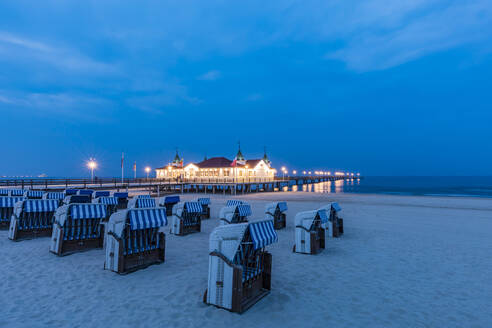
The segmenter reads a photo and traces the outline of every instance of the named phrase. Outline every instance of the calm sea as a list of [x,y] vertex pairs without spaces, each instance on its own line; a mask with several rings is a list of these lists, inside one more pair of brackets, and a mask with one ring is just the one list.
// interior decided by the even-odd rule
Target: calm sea
[[412,195],[470,197],[488,197],[492,198],[492,177],[415,177],[364,177],[363,179],[351,181],[340,181],[323,183],[307,188],[304,185],[304,191],[312,192],[333,193],[366,193],[387,194]]

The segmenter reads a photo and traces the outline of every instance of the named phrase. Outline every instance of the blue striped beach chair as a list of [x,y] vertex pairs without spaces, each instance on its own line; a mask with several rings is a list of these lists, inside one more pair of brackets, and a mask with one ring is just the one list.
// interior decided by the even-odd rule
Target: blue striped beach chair
[[95,197],[93,198],[104,197],[109,197],[110,195],[110,191],[95,191],[93,195]]
[[274,226],[276,230],[282,229],[286,227],[286,212],[288,208],[286,202],[274,202],[267,204],[265,208],[266,218],[268,218],[273,219],[274,223]]
[[15,197],[17,197],[24,196],[24,193],[27,191],[23,189],[10,189],[9,192],[8,196]]
[[22,197],[11,197],[7,196],[9,197],[0,197],[0,230],[5,230],[9,229],[11,218],[12,215],[14,211],[14,207],[17,202],[22,201],[26,198]]
[[234,312],[241,313],[245,311],[269,293],[271,289],[271,273],[272,255],[265,250],[266,246],[277,242],[278,238],[271,219],[253,222],[222,226],[215,228],[210,235],[208,288],[204,296],[204,302]]
[[54,224],[50,247],[50,251],[58,256],[62,256],[74,253],[103,247],[104,235],[104,229],[101,223],[108,215],[105,204],[99,204],[89,203],[87,204],[70,204],[60,207],[55,216]]
[[167,223],[166,210],[163,208],[147,208],[137,209],[133,208],[116,212],[110,218],[107,225],[106,236],[106,246],[105,269],[124,274],[146,267],[153,264],[159,264],[165,262],[165,235],[162,229]]
[[[245,202],[239,201],[238,202],[229,201],[227,202],[228,206],[222,208],[219,215],[220,223],[221,225],[248,222],[248,217],[252,215],[251,206]],[[230,205],[235,203],[237,205]]]
[[105,196],[99,196],[101,197],[94,198],[92,202],[98,204],[102,204],[106,205],[108,214],[108,218],[109,220],[109,216],[116,212],[118,209],[118,201],[119,201],[117,197]]
[[113,192],[112,196],[118,198],[118,204],[117,208],[120,209],[126,209],[128,205],[128,199],[129,195],[128,192]]
[[160,198],[159,201],[159,206],[167,208],[166,209],[166,215],[170,218],[173,214],[173,208],[176,204],[180,202],[180,196],[178,195],[171,195],[169,196],[165,196]]
[[64,198],[63,203],[64,204],[66,205],[76,203],[80,204],[81,203],[91,203],[91,197],[88,195],[75,195],[71,194],[73,195],[69,195]]
[[329,215],[328,222],[325,227],[327,235],[335,238],[339,237],[344,233],[343,222],[343,218],[339,217],[339,213],[342,209],[338,203],[335,202],[324,206],[319,210],[325,210]]
[[209,219],[210,217],[210,205],[211,203],[210,198],[199,198],[198,197],[197,202],[201,204],[202,208],[201,218],[204,219]]
[[198,202],[182,202],[174,206],[173,211],[172,224],[171,229],[171,233],[176,235],[183,236],[192,233],[201,231],[201,215],[203,210],[202,205]]
[[28,199],[42,199],[45,192],[41,190],[26,190],[23,196],[27,198]]
[[307,211],[297,213],[295,219],[295,244],[293,248],[294,252],[313,255],[318,253],[325,249],[325,227],[329,220],[326,210],[320,209],[321,210]]
[[9,239],[16,241],[26,239],[30,239],[38,237],[47,237],[51,236],[54,216],[60,202],[53,200],[25,199],[16,203],[14,208],[14,212],[11,218],[9,233]]
[[133,208],[155,208],[156,206],[156,200],[153,198],[141,198],[135,197],[128,201],[128,209]]

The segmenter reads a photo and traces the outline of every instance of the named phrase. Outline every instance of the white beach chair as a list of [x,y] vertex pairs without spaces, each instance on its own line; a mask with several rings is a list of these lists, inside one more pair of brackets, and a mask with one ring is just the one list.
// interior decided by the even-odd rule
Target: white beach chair
[[183,202],[176,204],[173,208],[173,213],[172,220],[171,233],[176,235],[183,236],[192,233],[201,231],[201,223],[202,205],[197,202]]
[[209,263],[208,286],[204,296],[204,302],[234,312],[242,313],[269,293],[271,286],[271,269],[272,257],[270,253],[266,252],[265,247],[278,241],[277,234],[273,226],[273,220],[264,220],[255,222],[228,225],[216,227],[210,235],[209,244]]
[[308,254],[317,254],[325,248],[325,230],[322,226],[328,222],[328,218],[325,210],[315,210],[313,211],[307,211],[298,213],[295,218],[295,244],[293,250],[294,252]]

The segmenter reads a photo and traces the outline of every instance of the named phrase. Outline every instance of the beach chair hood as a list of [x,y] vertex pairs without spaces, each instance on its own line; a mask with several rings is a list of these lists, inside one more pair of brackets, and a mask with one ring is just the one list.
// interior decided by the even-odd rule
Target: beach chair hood
[[104,196],[100,196],[100,197],[93,199],[92,203],[96,203],[108,205],[118,205],[118,198],[116,197]]
[[55,213],[55,220],[59,225],[63,227],[69,214],[72,219],[88,219],[103,218],[107,217],[107,209],[105,204],[96,204],[89,203],[85,204],[70,204],[61,206]]
[[167,225],[166,210],[159,208],[143,208],[141,209],[128,209],[117,212],[112,215],[111,216],[108,222],[108,233],[114,234],[119,238],[121,238],[124,228],[128,224],[132,230],[151,228],[158,228],[160,230]]
[[213,252],[215,251],[223,254],[228,260],[232,262],[241,242],[246,231],[248,227],[248,223],[238,223],[240,224],[228,225],[220,226],[215,228],[210,235],[209,240],[209,251]]
[[156,207],[156,202],[154,198],[143,198],[133,197],[128,203],[128,207],[129,209],[134,208],[152,208]]
[[29,198],[42,198],[45,192],[40,190],[28,190],[24,192],[24,197]]
[[42,198],[45,199],[63,200],[65,196],[66,195],[62,192],[48,192],[44,193]]

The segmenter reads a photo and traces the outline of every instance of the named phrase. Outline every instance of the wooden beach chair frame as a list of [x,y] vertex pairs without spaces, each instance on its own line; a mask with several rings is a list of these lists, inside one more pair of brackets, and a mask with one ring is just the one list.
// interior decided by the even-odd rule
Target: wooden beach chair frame
[[9,240],[18,241],[43,237],[49,237],[52,233],[53,222],[55,213],[59,205],[59,202],[55,200],[34,200],[31,199],[18,202],[16,204],[11,218],[9,230]]
[[286,213],[284,213],[288,210],[286,202],[277,202],[275,203],[271,203],[266,205],[266,207],[265,211],[267,215],[267,217],[271,217],[273,220],[275,229],[278,230],[282,229],[286,227]]
[[[113,271],[119,274],[127,274],[147,267],[151,265],[165,263],[165,252],[166,240],[165,233],[159,230],[167,224],[166,211],[160,208],[144,208],[142,209],[130,209],[119,211],[111,216],[107,225],[105,250],[106,252],[105,269]],[[134,228],[139,224],[138,222],[146,222],[146,227],[139,229]],[[152,223],[147,218],[153,218],[160,221]]]
[[[315,211],[303,212],[297,214],[299,215],[305,213],[311,213],[313,217],[311,224],[309,228],[301,224],[296,223],[295,230],[296,228],[295,234],[296,242],[293,247],[293,252],[303,254],[307,254],[314,255],[319,253],[325,249],[326,239],[325,234],[325,229],[322,225],[327,222],[327,215],[325,210],[319,210]],[[302,250],[296,249],[296,245],[298,242],[297,238],[301,238],[299,241],[301,245],[305,246],[307,240],[302,238],[303,232],[308,234],[309,238],[309,251],[307,252]]]
[[202,204],[195,202],[183,202],[179,203],[173,207],[173,226],[170,232],[178,236],[184,236],[193,233],[201,232],[201,226]]
[[64,256],[79,252],[95,249],[99,249],[103,247],[104,237],[104,226],[100,223],[108,217],[107,209],[105,204],[84,203],[82,204],[71,204],[63,206],[56,213],[50,248],[50,252],[59,256]]
[[[272,266],[272,255],[265,250],[265,246],[277,241],[277,237],[272,220],[268,220],[217,227],[219,229],[230,228],[240,230],[244,227],[244,232],[240,241],[239,246],[232,260],[225,254],[215,249],[210,248],[209,259],[209,279],[208,286],[203,298],[204,303],[228,310],[232,312],[243,313],[264,297],[270,293],[271,288]],[[253,230],[257,231],[262,230],[262,234],[256,233],[260,238],[266,235],[269,241],[263,241],[261,245],[256,245]],[[219,266],[215,269],[219,271],[214,271],[214,266]],[[226,272],[232,271],[232,275]],[[220,273],[221,267],[224,272]],[[229,276],[232,281],[227,280]],[[232,291],[226,289],[231,287]]]

